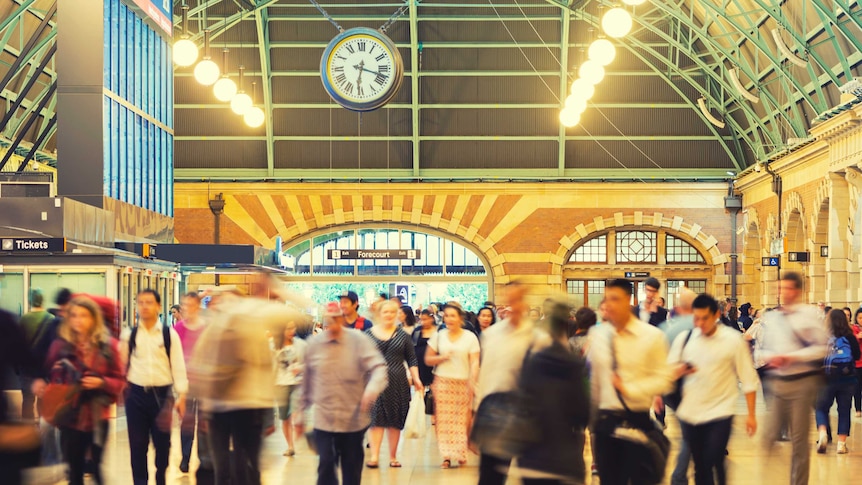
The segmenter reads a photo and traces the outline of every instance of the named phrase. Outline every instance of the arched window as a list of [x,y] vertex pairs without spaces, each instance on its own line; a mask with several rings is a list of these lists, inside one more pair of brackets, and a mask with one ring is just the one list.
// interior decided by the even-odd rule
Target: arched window
[[666,261],[668,264],[677,263],[705,263],[704,258],[697,249],[687,242],[670,234],[666,234]]
[[[658,256],[663,250],[665,264],[706,264],[706,259],[699,250],[683,239],[663,231],[623,230],[625,231],[611,231],[607,233],[597,235],[585,241],[573,251],[569,259],[568,263],[608,263],[608,254],[614,253],[616,264],[655,264],[659,262]],[[664,238],[663,248],[658,242]],[[611,247],[610,242],[615,243]]]
[[[283,265],[297,275],[330,276],[479,276],[483,277],[488,275],[485,265],[479,255],[466,246],[445,237],[397,228],[364,228],[351,229],[319,235],[297,243],[286,250],[283,259]],[[356,259],[346,258],[333,250],[406,250],[415,251],[414,257],[406,257],[402,259]]]

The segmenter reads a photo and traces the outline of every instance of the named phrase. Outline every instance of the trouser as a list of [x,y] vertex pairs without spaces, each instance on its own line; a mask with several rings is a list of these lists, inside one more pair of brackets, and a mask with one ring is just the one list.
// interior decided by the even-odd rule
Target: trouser
[[129,440],[131,464],[134,485],[148,485],[148,450],[151,439],[155,450],[156,485],[165,485],[165,474],[167,469],[171,442],[170,438],[172,408],[171,393],[171,386],[145,388],[134,384],[129,384],[126,391],[125,404]]
[[732,421],[732,416],[702,424],[694,425],[681,422],[684,441],[688,443],[695,466],[695,485],[712,485],[716,483],[723,485],[727,484],[725,465],[725,452],[730,436]]
[[857,377],[857,381],[854,393],[855,409],[857,413],[862,411],[862,368],[856,368]]
[[337,469],[340,465],[343,485],[360,485],[364,457],[363,438],[366,430],[343,433],[335,433],[314,429],[314,436],[319,457],[318,476],[317,485],[338,485]]
[[[261,481],[260,477],[259,456],[262,442],[263,424],[263,417],[264,413],[271,410],[257,409],[241,410],[217,413],[212,413],[208,428],[208,436],[211,454],[215,471],[215,485],[228,485],[232,483],[231,476],[235,476],[234,485],[260,485]],[[235,467],[232,475],[231,462]],[[233,447],[233,458],[231,454],[231,443]]]
[[479,485],[504,485],[507,479],[508,471],[511,464],[511,459],[504,459],[483,453],[480,455]]
[[680,441],[680,448],[677,456],[675,468],[671,477],[671,485],[688,485],[688,470],[692,457],[690,448],[684,436]]
[[832,406],[833,402],[837,402],[838,422],[838,435],[849,435],[851,424],[851,406],[853,393],[857,384],[856,382],[849,382],[845,383],[828,383],[819,396],[817,400],[815,416],[817,427],[824,426],[829,427],[829,412]]
[[191,454],[195,437],[197,434],[198,448],[198,457],[202,464],[208,459],[209,450],[208,447],[208,441],[203,434],[205,426],[202,419],[199,400],[187,397],[187,401],[186,413],[183,418],[180,430],[182,457],[182,462],[186,464],[190,463]]
[[[108,427],[107,423],[103,422],[97,426],[97,430],[85,432],[69,428],[61,428],[60,433],[63,453],[69,468],[69,485],[84,485],[84,476],[88,453],[93,466],[93,468],[85,471],[93,474],[93,478],[96,484],[101,485],[103,481],[101,471],[101,463],[105,441],[107,437]],[[95,432],[101,435],[99,441],[103,445],[97,445],[94,441]]]
[[[613,433],[617,426],[622,420],[616,413],[604,411],[599,411],[599,417],[593,434],[600,481],[602,485],[654,485],[639,472],[644,463],[652,459],[644,446],[625,439],[614,438]],[[648,411],[632,415],[628,421],[642,430],[652,425]]]
[[20,379],[22,395],[22,405],[21,416],[23,421],[34,421],[36,416],[35,408],[36,404],[36,397],[31,391],[33,380],[32,378],[21,375]]
[[792,380],[784,380],[776,378],[770,378],[771,396],[765,431],[763,435],[764,444],[768,450],[779,437],[783,427],[789,426],[791,433],[792,454],[791,459],[791,476],[790,485],[807,485],[809,481],[810,459],[810,448],[809,437],[811,421],[811,410],[815,403],[819,391],[822,387],[822,378],[815,375]]

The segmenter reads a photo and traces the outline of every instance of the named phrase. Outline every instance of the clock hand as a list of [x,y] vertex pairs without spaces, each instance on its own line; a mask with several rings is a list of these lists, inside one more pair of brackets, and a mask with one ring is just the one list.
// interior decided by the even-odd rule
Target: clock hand
[[388,77],[388,75],[381,74],[380,72],[370,70],[363,67],[359,65],[357,65],[352,67],[356,68],[355,69],[377,75],[382,75],[380,76]]
[[365,60],[361,61],[359,65],[353,67],[359,70],[358,71],[357,86],[361,86],[362,72],[364,69],[364,61]]

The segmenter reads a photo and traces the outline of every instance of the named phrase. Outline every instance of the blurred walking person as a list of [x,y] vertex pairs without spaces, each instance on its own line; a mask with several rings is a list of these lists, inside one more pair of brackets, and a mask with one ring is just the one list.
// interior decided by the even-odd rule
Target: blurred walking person
[[96,483],[101,485],[103,481],[100,465],[108,433],[108,421],[110,417],[110,406],[116,402],[124,386],[124,375],[118,340],[111,337],[98,304],[85,297],[76,297],[69,304],[68,317],[61,325],[58,331],[58,338],[51,346],[46,364],[51,374],[57,373],[74,375],[77,380],[77,405],[67,422],[59,425],[63,455],[69,466],[69,485],[84,485],[85,466],[88,454],[93,466],[90,470]]
[[309,339],[305,362],[305,373],[302,386],[301,410],[313,407],[314,437],[319,457],[317,485],[339,485],[337,471],[340,466],[343,485],[360,485],[364,456],[363,437],[370,424],[370,409],[388,384],[386,362],[370,338],[355,329],[345,328],[344,315],[337,302],[327,304],[324,314],[325,331]]
[[[496,393],[507,393],[517,388],[525,357],[528,352],[536,353],[548,346],[551,340],[546,332],[538,329],[535,322],[527,316],[529,308],[525,300],[526,287],[518,282],[511,282],[505,286],[505,299],[510,311],[509,317],[488,328],[482,335],[482,355],[479,376],[479,386],[475,402],[481,413],[482,402],[485,398]],[[482,449],[482,444],[478,443],[481,452],[479,481],[479,485],[501,485],[505,483],[512,457],[495,456]]]
[[[23,330],[30,350],[43,362],[47,355],[48,349],[56,339],[59,322],[51,313],[44,308],[44,296],[41,290],[34,288],[30,292],[31,311],[21,316],[19,323]],[[36,411],[36,396],[33,392],[33,383],[39,376],[30,375],[26,372],[21,372],[20,378],[22,397],[22,419],[34,421],[37,416]]]
[[826,345],[828,338],[822,323],[822,315],[816,306],[802,304],[803,280],[799,273],[789,272],[782,275],[780,282],[780,297],[783,307],[765,314],[763,332],[764,344],[761,354],[767,366],[766,377],[770,391],[769,413],[763,440],[768,453],[784,427],[789,427],[792,448],[790,485],[807,485],[809,481],[810,455],[809,437],[811,422],[811,411],[814,406],[823,378],[823,361],[827,351]]
[[297,337],[297,326],[295,321],[289,321],[281,334],[281,338],[276,338],[275,369],[276,400],[278,409],[278,417],[282,422],[282,430],[288,446],[287,450],[282,455],[289,457],[295,456],[295,437],[302,437],[301,425],[296,427],[295,423],[302,423],[301,419],[294,420],[294,415],[299,407],[305,355],[308,343]]
[[552,341],[550,346],[531,355],[524,365],[519,379],[521,392],[526,396],[528,409],[535,415],[538,429],[538,445],[530,447],[517,459],[524,485],[547,485],[584,484],[585,464],[583,454],[585,431],[589,421],[590,403],[584,357],[571,352],[568,339],[569,315],[570,308],[565,303],[552,303],[546,314]]
[[208,315],[207,325],[195,349],[190,368],[193,386],[192,393],[202,401],[201,408],[208,415],[207,434],[215,475],[215,485],[227,485],[234,483],[245,485],[257,485],[261,483],[259,458],[264,430],[271,427],[272,405],[275,399],[273,370],[268,335],[283,329],[287,322],[297,316],[282,304],[255,297],[226,297],[218,305],[218,311]]
[[479,341],[475,334],[464,329],[464,313],[460,307],[449,303],[444,310],[445,329],[439,329],[429,341],[425,356],[425,363],[434,368],[434,381],[432,387],[438,448],[443,460],[442,468],[450,468],[454,459],[460,465],[465,465],[467,460],[468,438],[472,403],[479,372],[479,362],[480,348]]
[[827,317],[827,323],[831,334],[827,347],[828,351],[824,366],[826,377],[826,386],[821,393],[816,404],[816,422],[819,430],[818,453],[825,453],[827,446],[827,427],[829,423],[829,412],[835,402],[837,404],[838,423],[837,436],[837,454],[847,454],[848,450],[846,441],[850,431],[851,423],[851,409],[853,394],[858,383],[856,372],[856,362],[861,358],[859,345],[848,323],[845,312],[838,310],[832,310]]
[[155,451],[156,485],[166,485],[165,474],[168,466],[171,440],[170,432],[174,410],[182,420],[185,413],[188,382],[182,345],[176,332],[170,325],[162,322],[159,316],[161,311],[161,297],[154,289],[144,289],[137,294],[136,303],[139,323],[124,337],[128,344],[121,347],[127,348],[127,385],[125,393],[126,417],[129,439],[131,467],[134,485],[147,485],[149,476],[148,451],[151,440]]
[[[181,473],[189,473],[191,454],[196,432],[198,437],[198,457],[201,462],[209,460],[209,453],[208,446],[199,429],[202,424],[202,413],[200,409],[200,400],[195,396],[189,395],[186,400],[186,412],[182,419],[180,430],[182,458],[179,466]],[[205,323],[200,314],[201,306],[200,296],[194,291],[183,295],[181,302],[181,312],[177,313],[183,318],[175,324],[174,328],[178,335],[182,345],[183,354],[187,367],[191,359],[194,348],[205,328]]]

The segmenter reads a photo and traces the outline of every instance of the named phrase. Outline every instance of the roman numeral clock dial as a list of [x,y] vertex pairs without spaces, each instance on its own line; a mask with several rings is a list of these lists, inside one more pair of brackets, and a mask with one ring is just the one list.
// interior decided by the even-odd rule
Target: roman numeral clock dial
[[321,59],[321,76],[324,88],[333,100],[349,110],[362,112],[375,110],[385,105],[395,96],[403,80],[403,64],[399,51],[388,37],[379,31],[368,28],[354,28],[342,32],[329,43]]

